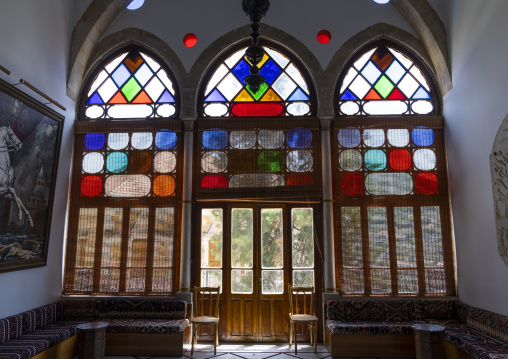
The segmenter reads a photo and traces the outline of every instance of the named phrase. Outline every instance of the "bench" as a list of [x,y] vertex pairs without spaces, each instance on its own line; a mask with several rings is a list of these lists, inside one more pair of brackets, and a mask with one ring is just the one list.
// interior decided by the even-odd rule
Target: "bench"
[[418,323],[436,324],[445,327],[443,342],[445,358],[468,359],[472,358],[491,359],[508,359],[508,317],[465,305],[454,299],[340,299],[327,302],[327,317],[325,333],[325,344],[332,357],[415,357],[415,344],[414,333],[411,325]]
[[15,315],[0,319],[0,359],[23,359],[32,358],[41,359],[48,358],[69,359],[75,357],[77,353],[77,348],[78,330],[76,326],[87,321],[78,318],[70,319],[64,317],[64,302],[60,301],[40,307]]

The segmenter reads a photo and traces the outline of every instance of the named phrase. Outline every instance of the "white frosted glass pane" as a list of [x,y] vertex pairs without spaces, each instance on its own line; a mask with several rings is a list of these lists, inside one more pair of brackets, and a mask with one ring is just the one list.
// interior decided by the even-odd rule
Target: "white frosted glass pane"
[[359,109],[360,109],[358,104],[354,102],[350,101],[346,101],[348,102],[343,102],[340,106],[340,111],[344,114],[349,115],[353,115],[358,113]]
[[175,93],[175,92],[172,81],[169,78],[167,74],[164,70],[161,69],[157,74],[157,75],[164,85],[169,91],[173,96]]
[[218,83],[221,79],[222,80],[229,70],[228,69],[224,64],[221,64],[221,65],[215,72],[209,81],[206,88],[205,92],[205,96],[209,94]]
[[297,150],[293,151],[290,151],[287,156],[287,164],[289,171],[296,172],[307,172],[312,170],[313,166],[313,158],[311,152],[304,150]]
[[360,71],[371,57],[375,49],[373,49],[371,50],[362,56],[354,63],[354,67],[358,70]]
[[131,143],[133,148],[138,149],[146,149],[152,146],[153,137],[152,133],[146,133],[133,133]]
[[365,183],[366,189],[370,194],[379,195],[400,195],[411,194],[413,187],[413,183],[411,175],[407,173],[372,173],[367,175]]
[[99,89],[98,92],[104,102],[107,103],[111,98],[118,90],[118,88],[110,77],[109,77]]
[[398,86],[401,91],[405,94],[407,98],[411,98],[419,86],[418,82],[409,74],[407,74],[401,81]]
[[96,173],[102,170],[104,165],[104,158],[102,154],[100,153],[87,153],[83,158],[82,164],[83,170],[84,172],[91,173]]
[[292,63],[287,67],[286,72],[307,94],[309,94],[309,90],[307,85],[306,82],[298,69]]
[[420,84],[424,86],[427,90],[428,91],[430,91],[430,89],[426,79],[420,70],[415,66],[413,66],[410,71],[410,72],[416,79],[416,80],[420,82]]
[[431,101],[419,100],[412,104],[412,109],[415,113],[420,114],[426,114],[431,113],[434,107]]
[[127,52],[122,54],[113,60],[107,65],[105,67],[106,71],[111,74],[120,63],[125,57],[127,54]]
[[218,117],[226,115],[228,112],[228,106],[224,104],[209,104],[211,105],[207,105],[204,109],[205,114],[208,116],[214,117]]
[[222,271],[220,270],[201,270],[201,286],[206,287],[219,287],[220,285],[221,294],[222,292]]
[[160,105],[157,109],[157,114],[162,117],[170,117],[174,115],[176,111],[176,109],[174,105],[168,104],[162,104],[164,105]]
[[427,149],[419,149],[421,150],[417,150],[414,154],[414,163],[417,168],[423,170],[430,170],[435,168],[436,164],[436,157],[434,151]]
[[364,97],[371,88],[371,86],[363,77],[359,76],[352,82],[352,83],[349,88],[349,89],[353,91],[356,96],[360,99],[363,99]]
[[393,100],[377,100],[371,101],[366,102],[364,106],[364,110],[367,114],[374,115],[381,115],[402,114],[406,113],[408,108],[407,104],[403,101]]
[[148,55],[144,53],[140,53],[141,55],[148,64],[153,71],[156,72],[160,67],[160,65],[149,56]]
[[258,140],[259,144],[262,148],[269,149],[273,149],[282,147],[284,143],[284,132],[275,130],[261,130],[258,135]]
[[294,270],[293,273],[293,286],[314,287],[314,270]]
[[395,60],[395,62],[394,60],[388,69],[387,69],[386,74],[396,85],[405,74],[407,70],[403,68],[399,62]]
[[151,186],[150,178],[145,175],[114,175],[110,176],[106,179],[105,188],[106,196],[115,197],[143,197],[149,195]]
[[262,270],[262,294],[280,294],[284,293],[284,289],[283,270]]
[[252,270],[231,270],[231,293],[248,294],[253,293],[253,274]]
[[161,81],[157,78],[153,78],[150,82],[145,88],[145,90],[152,100],[152,101],[156,102],[158,100],[164,89],[164,86]]
[[176,157],[174,153],[169,151],[163,151],[165,152],[160,152],[155,155],[154,160],[154,170],[160,173],[165,173],[172,172],[175,170],[176,166]]
[[115,150],[119,150],[123,149],[128,146],[129,139],[129,135],[126,133],[110,133],[108,136],[108,144],[109,148]]
[[361,72],[362,75],[373,85],[374,85],[381,74],[381,72],[370,60],[365,67]]
[[409,143],[409,131],[405,129],[389,129],[387,135],[389,143],[393,146],[398,147],[404,147],[408,145]]
[[385,141],[385,137],[384,130],[380,129],[367,129],[363,131],[363,139],[365,144],[370,147],[379,147],[383,145]]
[[152,115],[154,109],[150,105],[144,104],[125,104],[121,105],[112,105],[108,110],[108,115],[114,118],[145,118]]
[[216,173],[223,172],[227,169],[228,162],[228,158],[226,153],[218,151],[209,151],[202,155],[201,162],[201,167],[204,172]]
[[346,75],[344,79],[341,87],[340,91],[341,95],[345,90],[351,83],[352,81],[358,73],[354,68],[350,68]]
[[242,85],[238,80],[234,74],[230,73],[223,79],[217,87],[221,93],[225,96],[228,101],[231,101],[242,88]]
[[308,114],[310,110],[310,106],[306,103],[291,103],[287,108],[287,110],[290,115],[297,116],[302,116]]
[[341,152],[339,158],[339,163],[342,169],[348,171],[356,171],[360,169],[362,165],[362,157],[360,152],[356,150],[347,150]]
[[85,112],[85,116],[88,118],[93,118],[91,119],[98,118],[104,115],[104,111],[103,107],[95,105],[87,108],[86,108]]
[[285,185],[284,179],[281,175],[273,174],[244,174],[240,175],[234,175],[231,179],[229,185],[230,188],[238,188],[261,187],[277,187]]
[[103,82],[108,76],[107,72],[103,70],[102,70],[96,78],[92,84],[92,85],[88,94],[88,97],[90,97],[93,93]]
[[398,51],[393,49],[394,48],[389,48],[389,49],[402,64],[406,69],[410,69],[413,65],[413,62],[407,57]]
[[272,87],[279,95],[283,100],[286,100],[296,88],[298,86],[291,79],[291,78],[284,73],[279,76],[279,77],[276,82],[272,85]]
[[247,149],[255,147],[257,135],[255,131],[232,131],[230,137],[230,142],[232,147],[239,149]]
[[284,69],[289,62],[289,59],[282,54],[275,50],[265,47],[264,46],[264,50],[268,53],[269,56],[273,58],[273,59],[280,67]]
[[227,59],[225,60],[225,64],[230,68],[234,67],[239,60],[244,56],[246,49],[246,47],[239,50],[232,55]]
[[142,86],[143,86],[150,80],[153,75],[153,73],[146,64],[144,64],[135,72],[135,77]]

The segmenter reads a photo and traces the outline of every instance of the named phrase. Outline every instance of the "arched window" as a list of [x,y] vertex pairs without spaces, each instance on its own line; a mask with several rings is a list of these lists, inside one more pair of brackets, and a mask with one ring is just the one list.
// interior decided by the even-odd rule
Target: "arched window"
[[413,56],[392,44],[383,42],[374,44],[362,51],[350,62],[338,83],[336,91],[337,117],[334,121],[334,168],[337,265],[340,290],[343,295],[362,296],[427,296],[454,295],[455,291],[447,169],[443,132],[444,118],[434,115],[439,113],[439,97],[432,80],[417,63]]
[[263,60],[258,64],[260,74],[265,78],[266,82],[262,84],[258,91],[254,92],[245,83],[244,79],[248,76],[251,65],[245,57],[246,46],[235,52],[217,65],[212,73],[201,97],[202,108],[199,110],[204,117],[262,117],[285,116],[307,116],[313,114],[313,98],[306,80],[294,62],[280,52],[267,46],[263,46],[265,53]]
[[151,295],[174,293],[176,276],[174,262],[178,216],[178,189],[181,161],[181,121],[174,118],[178,113],[178,91],[170,73],[156,57],[141,49],[133,48],[116,54],[99,66],[84,86],[79,113],[79,120],[75,125],[75,142],[73,162],[64,290],[64,294]]

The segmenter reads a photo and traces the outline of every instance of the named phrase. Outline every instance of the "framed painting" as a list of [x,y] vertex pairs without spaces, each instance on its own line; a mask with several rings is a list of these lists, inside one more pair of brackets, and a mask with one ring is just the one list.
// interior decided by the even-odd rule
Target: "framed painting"
[[0,272],[32,268],[46,265],[49,241],[52,209],[64,117],[0,79]]

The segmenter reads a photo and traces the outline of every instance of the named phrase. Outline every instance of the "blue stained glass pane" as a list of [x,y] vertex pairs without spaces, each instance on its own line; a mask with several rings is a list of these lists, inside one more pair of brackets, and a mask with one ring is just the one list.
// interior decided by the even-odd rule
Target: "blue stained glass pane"
[[162,130],[161,132],[157,132],[155,138],[155,146],[159,149],[170,149],[176,147],[177,137],[175,132],[171,132],[167,130]]
[[147,65],[145,62],[138,70],[135,74],[135,76],[139,83],[143,86],[150,80],[153,75],[153,73]]
[[233,68],[233,70],[232,71],[239,80],[245,85],[244,78],[250,75],[250,67],[248,63],[243,59]]
[[379,171],[385,169],[387,160],[386,159],[386,155],[384,151],[380,150],[370,150],[365,153],[365,156],[364,161],[367,168],[368,169],[374,171]]
[[434,131],[431,129],[422,127],[418,127],[418,128],[412,130],[412,138],[415,145],[422,147],[426,147],[432,145],[434,142]]
[[346,129],[342,129],[339,131],[338,138],[339,142],[342,146],[350,148],[355,147],[359,145],[361,140],[361,136],[360,131],[356,128],[344,128]]
[[111,76],[117,85],[119,87],[120,87],[129,79],[131,75],[127,68],[122,63],[117,69]]
[[395,60],[386,71],[386,75],[396,84],[400,81],[400,79],[404,76],[406,72],[405,68],[402,67],[399,62]]
[[279,75],[282,71],[280,67],[271,59],[269,59],[263,66],[260,70],[260,75],[262,75],[265,79],[267,83],[271,85]]
[[358,100],[358,99],[353,93],[348,90],[346,91],[345,91],[340,99],[341,100]]
[[288,101],[308,101],[309,99],[309,97],[299,88],[289,97]]
[[412,98],[415,99],[430,99],[431,97],[429,93],[422,87],[421,86],[415,94],[414,94]]
[[361,72],[364,77],[373,85],[381,75],[381,71],[370,61],[368,63]]
[[312,132],[309,130],[289,130],[291,131],[287,131],[286,138],[287,136],[287,142],[290,147],[295,148],[306,148],[312,145]]
[[85,147],[90,150],[98,150],[103,148],[105,143],[106,137],[104,133],[89,133],[85,135]]
[[211,94],[210,94],[206,97],[205,102],[227,102],[227,101],[221,93],[216,89],[214,89]]
[[158,101],[158,103],[174,103],[175,101],[172,95],[166,90],[162,95]]
[[126,154],[122,152],[113,152],[115,153],[110,153],[107,157],[106,163],[106,167],[107,171],[114,173],[118,173],[125,172],[127,168],[128,162],[128,158]]
[[87,102],[87,104],[104,104],[104,103],[96,91],[90,98]]
[[228,142],[228,132],[221,130],[209,130],[203,132],[202,138],[203,146],[208,149],[221,149],[226,147]]

